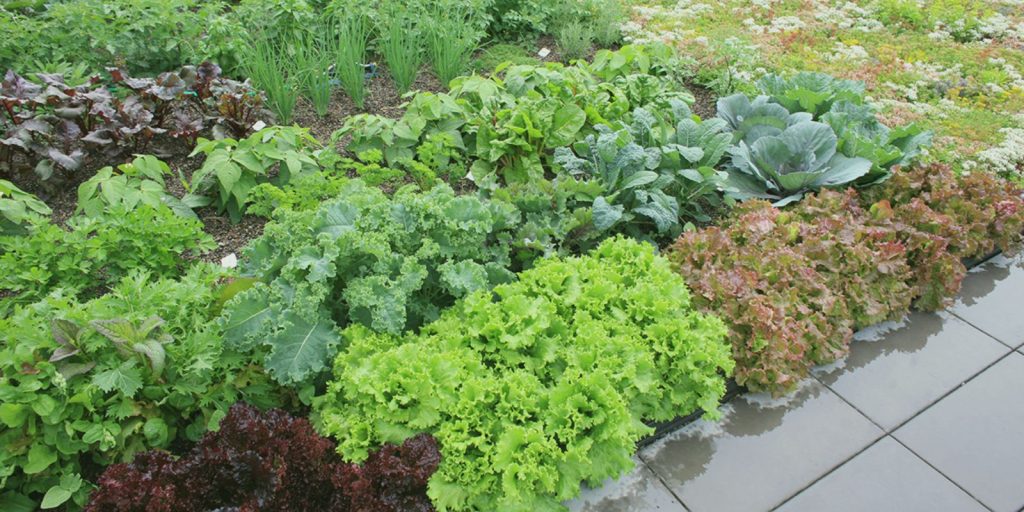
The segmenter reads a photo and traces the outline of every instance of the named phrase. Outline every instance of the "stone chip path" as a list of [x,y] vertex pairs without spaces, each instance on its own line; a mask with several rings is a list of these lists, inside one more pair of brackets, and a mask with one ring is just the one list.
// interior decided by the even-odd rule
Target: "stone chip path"
[[600,489],[585,489],[581,497],[566,504],[575,512],[661,511],[665,512],[850,511],[865,512],[1024,511],[1024,257],[998,257],[969,273],[955,306],[945,313],[913,313],[902,322],[881,325],[858,334],[845,361],[816,370],[793,395],[776,401],[765,395],[742,395],[724,406],[721,422],[697,421],[639,452],[635,471],[616,481],[609,480]]

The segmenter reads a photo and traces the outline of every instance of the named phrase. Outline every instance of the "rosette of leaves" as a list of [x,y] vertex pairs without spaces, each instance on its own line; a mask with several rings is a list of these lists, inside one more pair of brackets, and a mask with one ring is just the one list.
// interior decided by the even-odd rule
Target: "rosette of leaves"
[[788,77],[775,74],[770,74],[763,77],[756,84],[759,90],[790,112],[805,112],[811,114],[816,119],[828,112],[838,102],[852,102],[856,104],[863,103],[865,91],[865,82],[851,80],[839,79],[823,73],[809,72],[801,72]]
[[428,495],[441,510],[565,510],[559,503],[577,495],[582,481],[593,485],[631,469],[636,440],[650,430],[642,421],[667,419],[700,408],[714,418],[732,363],[724,338],[725,328],[717,318],[694,311],[686,285],[650,245],[616,237],[582,258],[548,258],[520,274],[517,282],[470,294],[417,334],[375,334],[361,325],[350,326],[344,333],[350,345],[338,356],[327,395],[319,401],[322,429],[338,439],[340,452],[353,461],[363,460],[376,445],[400,441],[420,432],[429,432],[440,442],[441,464],[428,484]]
[[93,493],[85,510],[89,512],[140,512],[152,510],[216,510],[228,508],[246,510],[369,512],[428,512],[434,510],[426,494],[427,479],[437,468],[440,457],[436,441],[426,434],[411,437],[400,445],[387,445],[371,454],[362,465],[344,463],[334,452],[335,443],[318,435],[306,418],[295,418],[280,410],[261,411],[243,402],[232,406],[216,431],[205,434],[196,446],[178,459],[161,450],[138,454],[132,462],[109,467],[99,479],[99,489]]
[[449,187],[440,184],[424,194],[406,186],[391,198],[355,179],[343,185],[338,197],[315,210],[284,213],[266,227],[263,236],[252,243],[246,253],[243,273],[256,279],[255,285],[226,306],[222,321],[227,342],[233,347],[266,354],[264,364],[281,383],[308,385],[327,365],[341,341],[337,328],[357,323],[382,332],[398,333],[436,319],[442,309],[464,295],[513,279],[509,239],[519,223],[519,213],[509,204],[496,201],[485,202],[470,196],[457,197]]
[[[754,198],[769,199],[778,207],[800,200],[808,192],[828,187],[840,187],[854,182],[869,172],[873,165],[871,161],[860,157],[849,157],[837,152],[838,139],[831,127],[825,124],[811,121],[800,121],[788,126],[777,135],[758,136],[748,144],[747,140],[740,140],[737,145],[729,149],[730,160],[726,190],[732,197],[742,200]],[[745,138],[750,140],[752,135],[749,131]]]
[[663,123],[642,107],[634,110],[632,127],[615,131],[601,124],[596,127],[597,134],[588,136],[571,148],[559,148],[555,153],[555,161],[569,176],[597,184],[596,195],[582,187],[576,194],[577,200],[592,204],[594,228],[602,232],[620,232],[639,239],[655,240],[678,236],[682,230],[684,221],[710,221],[705,209],[723,204],[718,191],[725,176],[714,169],[731,141],[732,135],[725,130],[726,122],[717,119],[703,122],[693,116],[685,103],[673,100],[670,118]]
[[871,171],[858,181],[858,185],[865,186],[874,185],[890,178],[894,166],[906,166],[921,154],[922,149],[931,143],[933,132],[925,130],[913,123],[904,126],[891,129],[878,121],[872,107],[847,101],[840,101],[833,104],[830,110],[821,117],[821,121],[832,127],[838,138],[838,150],[845,156],[866,158],[873,163]]
[[35,196],[22,190],[9,181],[0,179],[0,236],[23,234],[27,233],[25,223],[40,219],[51,214],[52,210]]
[[81,510],[99,468],[128,459],[134,453],[156,448],[166,449],[179,440],[196,440],[223,417],[229,406],[242,398],[264,406],[282,406],[284,397],[269,381],[267,376],[242,356],[224,351],[208,305],[216,298],[216,283],[224,274],[214,266],[200,266],[180,280],[154,280],[144,273],[133,273],[103,297],[82,304],[59,294],[15,311],[9,318],[0,318],[0,400],[0,440],[6,448],[0,455],[0,473],[6,492],[0,499],[6,511],[37,507]]

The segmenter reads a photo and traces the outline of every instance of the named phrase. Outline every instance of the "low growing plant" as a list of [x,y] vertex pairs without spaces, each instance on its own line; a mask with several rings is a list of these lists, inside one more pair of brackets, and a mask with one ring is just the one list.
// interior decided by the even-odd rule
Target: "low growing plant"
[[109,208],[120,208],[127,212],[142,204],[156,209],[162,205],[170,207],[176,214],[189,218],[197,218],[189,204],[166,192],[164,176],[171,173],[169,166],[152,155],[139,155],[132,162],[119,165],[115,171],[113,167],[102,168],[91,178],[78,186],[78,204],[76,212],[83,212],[90,217],[101,217]]
[[583,58],[590,49],[593,44],[594,30],[589,24],[578,21],[570,21],[563,24],[558,28],[556,40],[563,59],[567,62]]
[[686,286],[650,245],[614,238],[582,258],[546,259],[519,275],[520,281],[469,294],[418,334],[375,334],[362,325],[346,329],[347,349],[338,356],[327,395],[319,400],[322,429],[339,439],[339,451],[349,459],[359,462],[380,444],[399,442],[419,432],[430,432],[439,442],[442,462],[428,484],[428,494],[439,509],[454,511],[487,510],[565,510],[559,503],[578,495],[581,481],[596,485],[631,468],[636,441],[651,430],[642,421],[668,419],[700,408],[714,418],[732,364],[724,339],[725,327],[716,317],[694,312]]
[[280,186],[288,183],[291,178],[320,170],[319,165],[313,154],[313,149],[319,145],[306,128],[274,126],[263,129],[240,141],[232,139],[208,140],[201,138],[191,155],[202,153],[206,155],[203,166],[193,174],[188,201],[198,205],[195,195],[213,193],[216,197],[208,199],[217,203],[219,211],[226,211],[234,222],[239,222],[249,200],[249,192],[260,183],[270,183]]
[[27,233],[26,224],[36,221],[51,214],[52,210],[35,196],[22,190],[9,181],[0,179],[0,236],[23,234]]
[[99,479],[99,489],[93,493],[85,510],[89,512],[140,512],[156,510],[217,510],[227,508],[246,510],[369,512],[428,512],[434,510],[425,492],[428,478],[437,468],[440,457],[435,439],[427,435],[412,436],[399,446],[388,445],[372,453],[363,465],[343,463],[334,451],[334,443],[318,435],[305,418],[295,418],[280,410],[261,411],[243,402],[232,406],[216,432],[207,433],[194,448],[178,459],[161,450],[137,454],[132,462],[109,467]]
[[215,428],[232,403],[242,399],[264,406],[282,406],[287,398],[267,381],[266,375],[243,358],[222,349],[221,334],[211,322],[210,304],[214,300],[221,271],[212,266],[198,266],[181,279],[156,280],[145,272],[133,272],[104,296],[81,304],[67,295],[55,294],[37,303],[16,309],[10,317],[0,319],[0,424],[0,441],[6,447],[0,455],[0,471],[6,491],[0,502],[32,509],[61,507],[70,511],[81,510],[94,480],[105,465],[128,461],[135,453],[157,448],[166,449],[184,441],[196,441],[208,428]]

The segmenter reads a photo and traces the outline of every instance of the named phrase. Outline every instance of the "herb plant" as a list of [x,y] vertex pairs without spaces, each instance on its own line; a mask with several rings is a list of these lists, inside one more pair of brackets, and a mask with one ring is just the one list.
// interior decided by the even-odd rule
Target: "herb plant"
[[9,181],[0,179],[0,236],[26,233],[26,224],[50,215],[52,211],[48,206],[33,195],[22,190]]
[[363,13],[346,13],[333,16],[329,26],[329,44],[328,48],[334,56],[334,71],[341,86],[349,96],[357,108],[363,108],[365,101],[365,68],[367,53],[367,45],[369,41],[372,27],[371,20]]
[[378,32],[378,49],[384,59],[389,73],[392,78],[399,93],[403,94],[408,92],[416,78],[423,61],[423,49],[421,45],[422,26],[415,18],[415,13],[411,12],[405,7],[400,7],[391,2],[389,9],[382,16],[382,26]]

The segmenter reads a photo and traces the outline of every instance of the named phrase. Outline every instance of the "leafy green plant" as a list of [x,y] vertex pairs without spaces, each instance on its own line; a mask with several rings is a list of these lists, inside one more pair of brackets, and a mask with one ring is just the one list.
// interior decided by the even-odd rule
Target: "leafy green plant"
[[559,502],[577,496],[582,481],[593,485],[630,469],[636,441],[651,430],[641,421],[670,419],[683,412],[701,409],[714,418],[732,363],[724,338],[726,331],[720,319],[694,311],[686,286],[649,244],[614,238],[582,258],[546,259],[521,274],[517,282],[471,293],[417,334],[374,334],[364,326],[352,326],[344,332],[349,347],[337,357],[327,395],[318,401],[322,429],[339,440],[339,450],[348,460],[363,460],[374,447],[428,431],[440,442],[441,464],[428,484],[428,494],[439,509],[455,511],[484,510],[563,510]]
[[164,176],[171,173],[169,166],[152,155],[139,155],[131,162],[119,165],[116,172],[113,167],[101,168],[93,177],[78,186],[78,204],[76,212],[83,212],[90,217],[102,216],[109,208],[120,208],[130,211],[140,204],[155,208],[165,204],[180,216],[191,218],[197,217],[187,203],[166,192]]
[[327,114],[330,103],[332,90],[330,68],[336,57],[328,51],[328,44],[322,35],[328,32],[327,24],[317,23],[297,39],[292,41],[291,49],[293,54],[295,72],[302,85],[303,94],[309,100],[318,116],[323,117]]
[[265,374],[241,357],[223,349],[219,332],[211,321],[210,306],[224,271],[202,264],[181,279],[155,280],[144,272],[133,272],[103,297],[82,304],[66,296],[55,295],[15,311],[9,318],[0,318],[0,395],[4,404],[0,405],[0,440],[6,448],[0,455],[0,473],[4,478],[4,503],[21,503],[29,509],[62,507],[71,511],[82,509],[98,467],[130,459],[134,453],[152,449],[168,449],[177,442],[198,440],[203,432],[218,425],[232,403],[244,399],[264,407],[284,405],[286,396],[269,383]]
[[578,201],[592,203],[594,228],[602,232],[621,232],[635,238],[655,241],[676,237],[683,231],[685,221],[710,222],[705,208],[722,206],[718,190],[724,182],[724,175],[714,169],[726,151],[732,136],[726,130],[726,123],[717,119],[701,122],[694,118],[685,103],[675,102],[672,116],[665,125],[642,107],[633,111],[633,127],[616,131],[602,125],[597,126],[598,135],[590,135],[572,148],[556,149],[555,162],[576,179],[591,180],[598,184],[597,195],[587,196],[582,189],[575,195]]
[[775,206],[782,206],[801,199],[806,192],[828,187],[839,187],[851,184],[869,172],[872,166],[872,161],[859,157],[849,158],[837,152],[837,138],[830,126],[812,121],[802,121],[787,127],[778,136],[768,135],[756,138],[750,146],[744,140],[729,149],[730,161],[727,191],[735,198],[740,200],[754,198],[773,199]]
[[49,223],[36,224],[25,237],[0,237],[0,289],[14,292],[13,296],[0,299],[0,311],[7,311],[11,305],[34,301],[59,290],[63,296],[97,296],[133,270],[146,270],[158,277],[174,277],[183,271],[183,257],[194,257],[215,247],[213,239],[203,232],[199,220],[179,217],[164,206],[156,208],[141,206],[129,211],[118,205],[109,209],[106,215],[94,218],[77,216],[67,220],[68,231]]
[[249,77],[256,86],[266,94],[268,106],[276,116],[278,123],[286,125],[291,123],[295,106],[302,87],[302,78],[285,45],[274,40],[266,34],[256,34],[251,37],[244,52],[240,66],[245,76]]
[[[245,211],[251,189],[261,183],[269,182],[279,186],[287,183],[292,177],[319,170],[319,165],[313,155],[313,149],[319,145],[306,128],[274,126],[263,129],[240,141],[229,139],[212,140],[200,139],[191,155],[202,153],[207,155],[202,167],[193,174],[191,184],[192,196],[216,191],[216,197],[209,200],[216,201],[220,211],[227,211],[233,222],[238,222]],[[276,176],[272,176],[272,171],[276,171]]]
[[379,32],[377,48],[383,57],[390,75],[394,81],[398,92],[403,94],[409,91],[423,62],[423,49],[420,43],[422,28],[412,13],[402,8],[392,6],[383,16],[383,25]]
[[921,154],[922,149],[931,144],[933,133],[913,124],[891,129],[878,121],[871,106],[844,101],[840,101],[833,104],[829,112],[821,116],[821,121],[831,126],[838,136],[838,150],[845,155],[862,157],[872,161],[872,170],[857,182],[861,185],[873,185],[889,179],[894,166],[906,166]]
[[365,68],[367,48],[371,33],[372,26],[370,18],[362,13],[343,13],[333,17],[329,26],[329,49],[334,56],[334,71],[341,86],[359,109],[364,107],[365,101]]
[[0,179],[0,236],[3,236],[26,233],[25,224],[44,216],[49,216],[52,212],[48,206],[33,195],[22,190],[9,181]]
[[773,74],[766,75],[756,83],[760,91],[791,112],[808,112],[816,119],[828,112],[834,104],[840,101],[854,102],[858,104],[863,102],[865,87],[864,83],[859,81],[838,79],[824,73],[802,72],[789,77]]
[[621,0],[595,0],[590,3],[589,9],[593,17],[594,39],[599,46],[607,48],[621,41],[622,35],[620,27],[623,22],[627,21],[629,17],[627,9]]
[[556,40],[564,60],[568,62],[585,57],[593,44],[594,34],[594,28],[588,24],[578,21],[571,21],[558,27]]
[[247,251],[243,272],[259,281],[226,306],[222,323],[227,341],[232,347],[256,353],[279,382],[307,386],[324,370],[342,341],[337,328],[357,323],[380,331],[398,333],[436,319],[442,309],[468,293],[514,279],[510,257],[511,235],[518,222],[518,211],[507,203],[482,201],[470,196],[456,196],[450,188],[439,184],[423,195],[408,187],[396,191],[392,199],[356,179],[345,183],[335,199],[312,211],[282,212]]
[[294,178],[287,184],[279,187],[271,183],[263,183],[258,185],[251,190],[248,199],[247,214],[270,218],[287,211],[302,211],[315,210],[326,200],[337,197],[348,179],[335,173],[327,172],[315,172],[301,175]]
[[453,6],[454,11],[441,6],[432,12],[426,36],[426,53],[436,75],[442,84],[447,85],[451,80],[465,72],[469,66],[472,55],[477,48],[482,35],[473,22],[473,18],[478,15],[464,7]]

